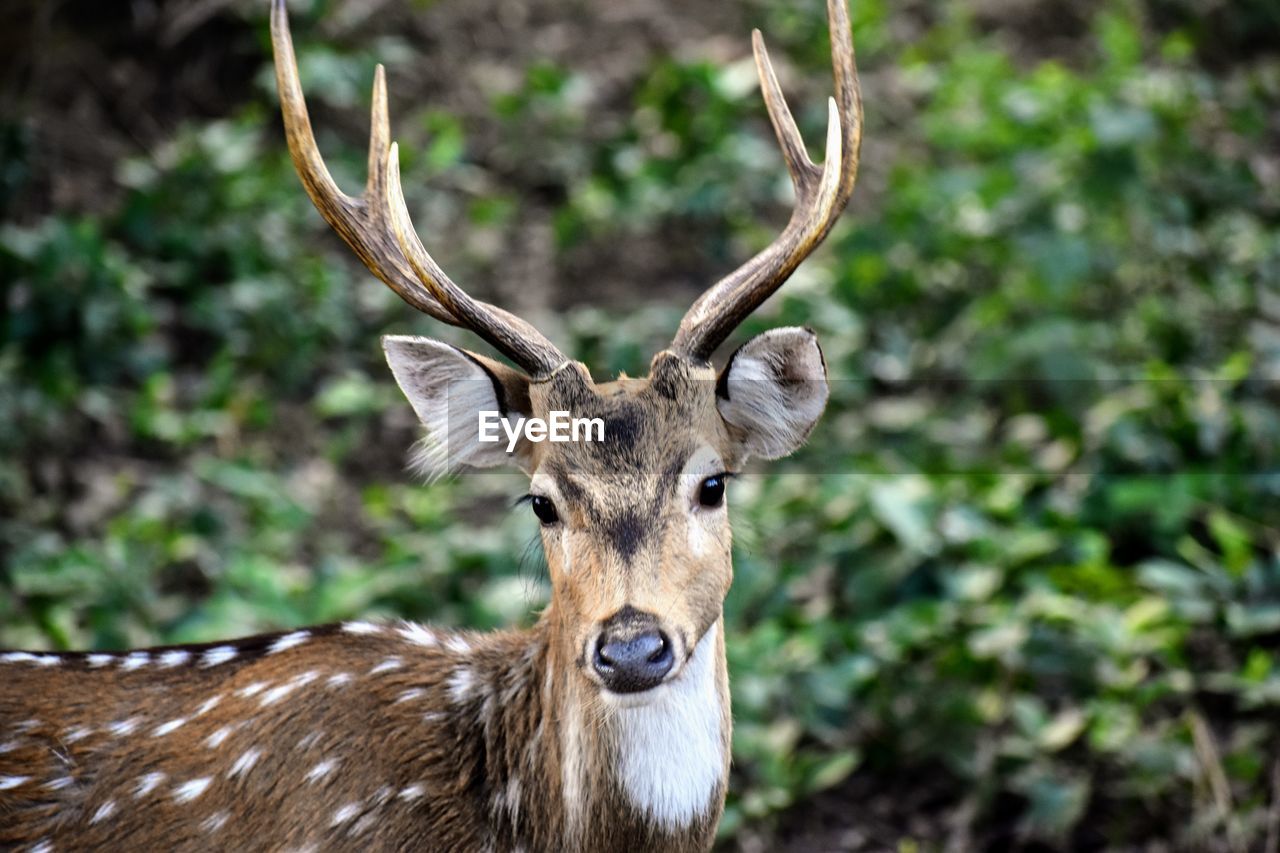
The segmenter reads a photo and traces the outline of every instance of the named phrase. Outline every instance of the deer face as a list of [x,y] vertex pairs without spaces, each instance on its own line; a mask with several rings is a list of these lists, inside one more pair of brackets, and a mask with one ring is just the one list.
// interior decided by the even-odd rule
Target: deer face
[[[425,339],[392,337],[384,345],[397,380],[428,430],[428,466],[516,464],[530,474],[528,503],[538,518],[553,591],[550,611],[563,660],[572,661],[578,676],[616,702],[637,703],[679,675],[702,637],[718,621],[732,576],[731,541],[725,482],[752,455],[774,458],[789,453],[806,438],[827,401],[825,367],[815,337],[805,329],[781,329],[758,336],[738,350],[723,373],[667,351],[653,358],[650,377],[595,384],[583,366],[567,363],[540,382],[482,357]],[[510,423],[519,417],[552,420],[554,413],[602,422],[602,434],[581,430],[579,440],[553,441],[480,442],[480,412],[497,410]]]

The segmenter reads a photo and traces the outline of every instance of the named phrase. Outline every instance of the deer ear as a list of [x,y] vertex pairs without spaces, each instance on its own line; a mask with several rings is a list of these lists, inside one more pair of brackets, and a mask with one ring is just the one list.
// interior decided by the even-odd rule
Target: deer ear
[[823,356],[814,333],[810,329],[790,327],[765,332],[749,340],[735,352],[717,381],[717,408],[744,454],[773,459],[788,455],[804,443],[825,407],[829,393]]
[[530,446],[523,436],[513,451],[507,452],[508,438],[503,428],[494,420],[488,434],[497,437],[497,441],[481,441],[480,419],[483,412],[496,412],[501,421],[529,416],[529,379],[524,374],[490,359],[429,338],[384,335],[382,342],[387,361],[397,382],[426,429],[426,435],[415,457],[414,466],[430,477],[439,476],[462,465],[481,467],[512,465],[527,469]]

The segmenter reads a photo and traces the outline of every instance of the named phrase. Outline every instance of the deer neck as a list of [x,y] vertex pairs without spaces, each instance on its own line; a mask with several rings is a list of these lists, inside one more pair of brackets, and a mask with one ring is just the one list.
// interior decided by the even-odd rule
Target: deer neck
[[601,831],[608,831],[609,845],[626,844],[632,849],[707,849],[723,809],[729,762],[731,723],[723,625],[719,620],[703,635],[680,675],[651,698],[640,702],[633,697],[601,697],[599,689],[582,679],[577,661],[554,640],[554,615],[549,612],[529,636],[540,650],[534,658],[543,663],[537,703],[542,722],[538,728],[544,739],[540,777],[560,792],[562,841],[566,849],[601,849]]

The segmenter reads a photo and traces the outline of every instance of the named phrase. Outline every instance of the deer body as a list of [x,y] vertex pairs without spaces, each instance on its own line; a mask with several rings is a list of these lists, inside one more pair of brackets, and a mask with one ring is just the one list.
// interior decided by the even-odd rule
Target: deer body
[[[685,687],[699,725],[689,729],[684,709],[632,709],[647,721],[608,717],[568,684],[556,664],[549,617],[529,631],[480,634],[442,632],[411,624],[348,623],[224,643],[115,654],[0,656],[0,732],[0,849],[143,850],[701,850],[709,846],[721,809],[728,758],[728,693],[719,628],[708,633]],[[660,755],[628,756],[627,750],[656,748]],[[677,758],[677,764],[649,763],[650,757]]]
[[[0,846],[46,853],[58,849],[219,850],[695,851],[711,847],[726,796],[731,732],[722,606],[733,576],[725,481],[751,457],[779,458],[804,443],[828,400],[825,364],[812,331],[796,328],[768,331],[742,344],[718,373],[709,358],[739,322],[776,289],[828,232],[852,192],[860,138],[860,105],[845,0],[828,0],[835,78],[824,165],[810,163],[757,32],[755,48],[765,99],[796,190],[796,211],[777,240],[694,302],[669,347],[653,357],[648,376],[600,383],[521,319],[466,295],[427,253],[410,223],[389,128],[381,68],[375,76],[369,180],[360,198],[338,191],[316,149],[294,60],[283,0],[273,0],[272,33],[286,135],[300,178],[321,213],[377,276],[413,306],[447,323],[471,329],[517,366],[425,338],[390,336],[382,341],[391,370],[427,432],[419,464],[432,474],[462,466],[513,465],[526,472],[551,584],[551,601],[532,630],[482,635],[443,632],[419,625],[350,623],[214,644],[116,653],[0,652]],[[483,443],[476,426],[491,411],[504,421],[564,414],[604,423],[601,441]]]

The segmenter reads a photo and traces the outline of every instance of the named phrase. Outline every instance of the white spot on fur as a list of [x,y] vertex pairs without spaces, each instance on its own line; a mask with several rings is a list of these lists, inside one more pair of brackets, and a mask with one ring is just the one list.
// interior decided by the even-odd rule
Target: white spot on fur
[[120,668],[125,671],[134,671],[148,664],[151,660],[150,655],[144,652],[134,652],[125,657],[120,663]]
[[12,751],[16,749],[18,745],[16,741],[7,741],[7,742],[0,744],[0,754],[4,754]]
[[404,623],[398,630],[399,635],[407,641],[423,647],[433,647],[438,645],[438,639],[434,631],[422,625],[414,623]]
[[188,721],[187,718],[178,718],[167,722],[157,727],[153,732],[153,737],[159,737],[167,735],[184,725]]
[[60,790],[73,784],[74,779],[70,777],[59,777],[48,782],[43,787],[48,790]]
[[671,830],[686,826],[709,809],[717,786],[724,782],[725,758],[722,731],[722,701],[717,689],[716,652],[719,622],[705,632],[684,670],[675,680],[659,688],[651,701],[639,706],[614,706],[612,724],[616,731],[620,780],[624,791],[631,803],[660,825]]
[[102,654],[89,654],[86,659],[89,666],[93,668],[99,668],[112,663],[115,659],[114,655]]
[[334,688],[348,684],[352,681],[352,676],[346,672],[334,674],[327,679],[326,684],[329,688]]
[[201,666],[206,668],[218,665],[229,661],[237,657],[238,653],[237,649],[231,646],[224,645],[212,648],[205,651],[201,658]]
[[305,642],[310,638],[310,632],[303,630],[293,632],[280,637],[272,643],[268,650],[268,654],[275,654],[297,646]]
[[26,652],[11,652],[0,656],[0,662],[15,663],[30,663],[38,666],[45,667],[60,664],[61,658],[55,655],[38,655]]
[[134,793],[134,798],[138,799],[147,795],[164,782],[167,777],[166,774],[159,772],[150,772],[138,778]]
[[347,833],[349,837],[363,834],[373,829],[377,822],[377,815],[371,812],[363,815],[353,824]]
[[289,682],[271,689],[264,693],[260,702],[260,707],[266,707],[277,702],[284,697],[297,688],[297,684],[293,682]]
[[260,707],[266,707],[279,701],[293,691],[312,682],[318,677],[318,673],[314,671],[307,671],[292,679],[288,682],[271,689],[264,693],[260,701]]
[[207,748],[212,749],[219,747],[229,736],[233,730],[233,726],[223,726],[209,735],[205,742]]
[[397,657],[391,657],[384,660],[372,668],[369,672],[370,675],[396,670],[403,666],[401,659]]
[[335,768],[338,763],[336,759],[326,759],[321,761],[313,767],[308,772],[305,778],[309,782],[315,782],[328,776]]
[[350,820],[356,816],[361,810],[360,804],[356,803],[349,803],[339,808],[335,813],[330,826],[337,826]]
[[183,650],[170,650],[162,654],[159,659],[159,665],[163,668],[172,668],[186,663],[190,660],[191,656],[190,652]]
[[27,732],[41,725],[41,721],[37,719],[28,719],[15,724],[14,729],[16,732],[23,733]]
[[457,669],[449,680],[448,687],[450,697],[454,703],[459,704],[466,702],[469,698],[474,686],[474,672],[468,667],[462,667]]
[[114,736],[120,737],[132,734],[142,722],[142,717],[132,717],[127,719],[114,722],[108,725],[107,731]]
[[0,790],[10,790],[30,781],[30,777],[26,776],[0,776]]
[[101,805],[95,812],[91,818],[90,823],[95,824],[100,822],[111,816],[116,810],[116,804],[113,799]]
[[201,828],[208,833],[213,833],[218,831],[225,825],[229,818],[228,812],[224,811],[219,811],[204,820],[201,824]]
[[73,744],[90,736],[93,732],[92,728],[84,727],[76,727],[68,732],[62,740],[67,744]]
[[407,801],[411,801],[422,797],[425,792],[425,786],[421,783],[415,783],[400,790],[397,794],[397,798]]
[[420,688],[414,688],[401,692],[395,701],[396,704],[403,702],[416,700],[421,698],[425,695],[426,691]]
[[324,733],[323,731],[318,729],[310,732],[298,740],[296,747],[299,750],[306,750],[312,747],[320,740]]
[[193,779],[174,788],[173,795],[174,800],[179,803],[186,803],[194,800],[204,793],[212,781],[210,777],[201,777],[203,778]]
[[53,853],[54,848],[51,842],[46,839],[42,839],[30,849],[29,853]]
[[454,635],[448,638],[445,644],[449,650],[462,655],[471,653],[471,646],[463,637]]
[[233,778],[239,775],[247,773],[258,761],[261,758],[262,752],[259,748],[251,748],[239,756],[239,757],[233,764],[227,774],[229,778]]
[[255,682],[247,686],[238,690],[237,695],[242,698],[250,698],[260,693],[268,687],[268,682]]
[[218,705],[222,698],[220,694],[209,698],[201,704],[193,716],[194,717],[198,717],[208,712]]
[[377,624],[363,621],[347,622],[343,626],[343,632],[359,635],[369,635],[378,634],[383,631],[383,627]]

